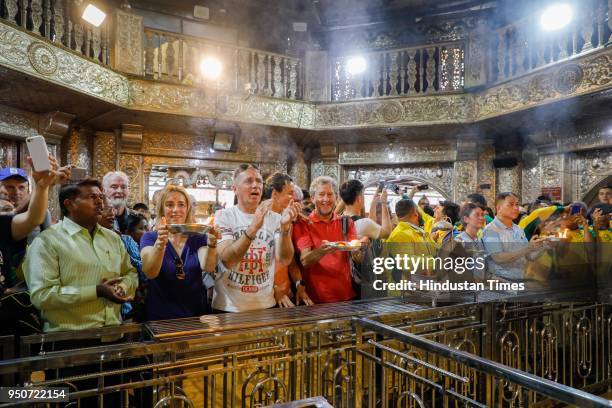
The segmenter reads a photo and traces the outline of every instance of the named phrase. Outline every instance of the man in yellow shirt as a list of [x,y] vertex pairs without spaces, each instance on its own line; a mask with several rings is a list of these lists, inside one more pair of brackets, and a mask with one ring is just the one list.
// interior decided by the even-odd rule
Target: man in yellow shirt
[[[410,199],[402,199],[396,203],[395,210],[399,222],[385,243],[387,256],[406,255],[413,257],[433,258],[436,254],[436,246],[430,235],[423,230],[419,225],[420,218],[417,205]],[[432,270],[422,269],[412,272],[419,274],[430,275]],[[406,273],[408,271],[403,271],[405,276],[398,276],[394,273],[395,280],[402,279],[409,279]]]
[[103,196],[100,183],[95,180],[88,180],[75,184],[62,186],[59,195],[60,207],[65,218],[39,235],[29,247],[24,265],[25,278],[29,288],[32,302],[41,311],[45,332],[86,329],[121,324],[120,305],[131,299],[138,284],[138,278],[136,270],[132,265],[119,235],[97,224],[98,217],[103,211]]

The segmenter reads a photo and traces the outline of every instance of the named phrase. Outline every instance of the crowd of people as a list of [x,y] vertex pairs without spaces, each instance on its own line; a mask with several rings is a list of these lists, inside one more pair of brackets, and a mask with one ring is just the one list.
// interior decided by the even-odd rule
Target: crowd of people
[[[331,176],[315,177],[308,191],[297,186],[288,174],[274,173],[265,180],[255,164],[240,165],[232,175],[236,205],[216,211],[209,219],[210,227],[206,234],[182,234],[169,227],[174,224],[187,224],[195,222],[195,203],[184,187],[170,184],[156,195],[154,212],[144,202],[128,207],[129,178],[120,171],[110,172],[101,179],[69,180],[70,166],[60,167],[51,155],[51,171],[26,173],[23,169],[0,169],[0,291],[4,297],[25,292],[42,318],[43,332],[94,328],[120,324],[126,320],[143,321],[191,317],[212,313],[224,313],[345,301],[359,298],[370,281],[372,259],[377,256],[393,256],[399,253],[410,256],[442,257],[480,254],[487,262],[486,271],[469,271],[470,280],[482,280],[492,276],[511,282],[526,279],[545,280],[553,270],[549,251],[567,243],[611,242],[612,186],[599,189],[598,203],[590,208],[583,203],[558,203],[545,196],[523,206],[512,192],[498,194],[491,210],[482,194],[471,193],[463,203],[443,201],[432,208],[427,197],[412,201],[420,186],[404,192],[393,209],[389,207],[387,188],[377,190],[366,213],[364,185],[358,180],[349,180],[339,186]],[[52,224],[48,208],[49,188],[58,182],[61,219]],[[584,253],[562,251],[568,256],[587,258],[594,255],[585,246]],[[431,277],[436,272],[424,266],[417,274]],[[3,321],[15,320],[0,306]],[[360,248],[352,251],[343,250],[339,242]],[[400,280],[397,271],[390,271],[389,280]],[[552,243],[551,236],[559,238],[560,243]]]

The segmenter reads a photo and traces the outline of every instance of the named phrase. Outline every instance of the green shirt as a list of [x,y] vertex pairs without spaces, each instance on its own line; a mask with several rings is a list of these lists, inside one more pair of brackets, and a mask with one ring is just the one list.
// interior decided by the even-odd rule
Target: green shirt
[[43,318],[45,332],[65,330],[77,330],[121,324],[120,306],[96,295],[96,287],[103,278],[109,279],[123,276],[120,284],[128,296],[133,295],[138,284],[138,278],[136,270],[131,264],[119,235],[110,230],[97,225],[92,238],[87,229],[65,217],[62,221],[41,233],[32,243],[28,249],[24,265],[25,278],[29,288],[32,303],[40,310]]

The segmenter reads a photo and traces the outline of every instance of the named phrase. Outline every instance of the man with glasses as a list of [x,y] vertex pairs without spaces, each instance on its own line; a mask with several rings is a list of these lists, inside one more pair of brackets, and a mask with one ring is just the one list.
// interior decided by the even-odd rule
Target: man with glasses
[[[129,257],[118,234],[98,225],[98,219],[104,208],[104,197],[100,183],[96,180],[85,180],[75,184],[67,184],[60,189],[59,198],[63,219],[39,235],[29,248],[24,265],[26,281],[30,290],[32,303],[41,311],[45,332],[88,329],[121,324],[120,305],[131,299],[138,284],[136,269],[131,265]],[[116,340],[102,338],[101,342]]]
[[220,261],[213,295],[213,308],[220,311],[233,312],[271,308],[277,303],[274,296],[274,281],[275,261],[282,266],[290,265],[294,252],[291,237],[291,227],[298,214],[299,207],[291,202],[281,215],[270,210],[271,200],[260,204],[263,191],[263,180],[258,168],[253,165],[241,165],[234,172],[232,187],[237,199],[237,205],[217,212],[214,223],[220,228],[221,236],[218,246]]

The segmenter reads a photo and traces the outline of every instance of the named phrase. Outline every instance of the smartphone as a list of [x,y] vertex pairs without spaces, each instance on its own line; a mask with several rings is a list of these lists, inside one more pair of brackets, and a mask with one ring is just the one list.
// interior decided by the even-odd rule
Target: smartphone
[[87,173],[86,169],[82,168],[72,168],[71,171],[70,180],[73,181],[81,181],[87,178]]
[[385,187],[386,183],[384,181],[380,181],[378,184],[377,190],[377,194],[381,194],[383,190]]
[[50,162],[48,157],[49,153],[46,142],[43,136],[35,136],[26,138],[26,143],[28,150],[29,154],[32,158],[33,166],[35,171],[46,171],[50,170]]
[[572,204],[570,208],[570,213],[571,215],[580,214],[582,209],[580,205],[576,204]]
[[422,184],[417,187],[417,191],[418,190],[420,191],[429,189],[429,186],[426,184]]

